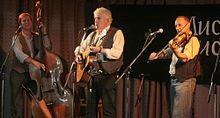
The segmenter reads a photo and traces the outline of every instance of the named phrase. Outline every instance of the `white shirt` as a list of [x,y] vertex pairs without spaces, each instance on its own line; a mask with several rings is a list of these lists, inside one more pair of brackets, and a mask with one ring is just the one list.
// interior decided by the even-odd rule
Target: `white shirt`
[[[24,60],[29,57],[29,55],[23,52],[23,48],[18,37],[18,35],[15,35],[13,38],[13,39],[15,42],[15,43],[13,47],[13,49],[15,53],[16,58],[22,63],[24,63]],[[33,57],[33,43],[32,45],[33,41],[33,37],[32,35],[31,39],[27,39],[25,38],[26,43],[31,53],[31,57]]]

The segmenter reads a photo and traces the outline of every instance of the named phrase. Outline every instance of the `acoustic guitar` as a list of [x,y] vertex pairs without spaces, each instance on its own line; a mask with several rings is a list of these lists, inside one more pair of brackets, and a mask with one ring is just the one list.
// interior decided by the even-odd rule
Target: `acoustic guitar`
[[116,72],[120,69],[123,64],[123,55],[118,59],[106,59],[102,53],[97,53],[91,54],[90,47],[88,46],[85,51],[80,54],[82,61],[81,62],[76,64],[76,82],[79,82],[88,83],[91,78],[91,76],[96,74],[97,71],[99,74],[99,70],[100,71],[107,74],[111,74]]

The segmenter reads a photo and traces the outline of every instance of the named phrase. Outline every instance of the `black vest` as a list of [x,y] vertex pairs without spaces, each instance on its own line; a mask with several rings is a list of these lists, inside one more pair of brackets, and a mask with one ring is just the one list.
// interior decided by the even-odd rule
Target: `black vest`
[[[16,57],[14,51],[13,54],[15,58],[14,57],[13,62],[12,69],[20,73],[28,72],[29,68],[29,66],[27,64],[23,63],[20,62]],[[18,35],[18,39],[20,42],[22,46],[23,52],[29,55],[31,55],[31,53],[24,38],[21,33],[21,31]],[[33,32],[32,34],[33,36],[33,42],[34,46],[33,44],[34,52],[33,51],[34,55],[34,56],[38,53],[39,49],[39,43],[38,36],[37,34]]]
[[176,71],[175,75],[177,79],[181,82],[182,82],[188,79],[195,77],[195,78],[201,75],[201,68],[199,55],[196,55],[195,57],[187,62],[183,62],[178,59],[178,60],[175,66],[176,70]]
[[[98,62],[99,68],[100,69],[101,69],[105,72],[109,74],[115,73],[115,72],[119,71],[119,70],[123,64],[123,53],[122,53],[119,59],[108,59],[104,54],[104,62]],[[110,27],[110,28],[107,33],[104,39],[103,38],[102,47],[105,48],[110,48],[108,49],[112,48],[113,44],[113,38],[115,34],[118,30],[118,29],[114,27]],[[94,39],[94,36],[91,38]]]

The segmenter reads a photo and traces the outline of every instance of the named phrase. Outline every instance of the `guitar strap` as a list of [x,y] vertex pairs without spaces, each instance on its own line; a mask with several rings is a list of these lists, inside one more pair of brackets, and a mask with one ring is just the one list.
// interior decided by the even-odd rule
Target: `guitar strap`
[[90,46],[92,45],[95,46],[95,44],[98,42],[96,41],[95,43],[95,38],[96,32],[94,31],[91,37]]
[[95,32],[93,33],[91,39],[92,37],[91,44],[89,45],[93,46],[97,46],[99,41],[102,41],[100,45],[101,46],[102,46],[104,41],[106,38],[105,39],[106,35],[100,38],[98,37],[97,41],[96,39],[95,41],[95,36],[96,32]]

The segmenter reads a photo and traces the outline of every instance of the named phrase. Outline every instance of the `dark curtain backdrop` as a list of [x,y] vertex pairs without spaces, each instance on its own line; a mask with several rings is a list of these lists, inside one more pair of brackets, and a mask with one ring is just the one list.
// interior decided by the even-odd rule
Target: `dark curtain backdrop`
[[[208,5],[220,4],[220,0],[148,0],[41,0],[43,7],[43,21],[48,31],[49,38],[51,39],[53,47],[52,51],[58,55],[62,60],[64,67],[64,71],[63,76],[67,74],[69,68],[74,58],[73,52],[75,48],[81,41],[81,36],[80,32],[83,27],[91,25],[93,22],[93,10],[98,6],[104,6],[113,9],[114,5],[121,5],[125,6],[132,5],[144,6],[148,7],[152,5]],[[124,116],[136,118],[138,117],[149,118],[168,118],[169,114],[168,95],[167,91],[168,83],[168,72],[167,74],[169,60],[162,63],[165,65],[158,69],[159,73],[153,73],[153,75],[148,76],[146,70],[141,67],[132,76],[129,82],[129,91],[128,96],[129,100],[123,102],[123,88],[125,85],[119,83],[118,108],[118,117],[120,118]],[[33,17],[34,28],[36,29],[36,8],[34,7],[37,0],[1,0],[0,3],[0,53],[0,63],[1,65],[6,55],[9,51],[9,48],[11,44],[11,39],[18,26],[17,19],[18,15],[23,12],[29,12]],[[196,118],[209,118],[213,117],[214,105],[214,98],[212,94],[210,105],[206,102],[209,85],[203,85],[197,84],[196,95],[194,107],[194,111]],[[125,54],[125,64],[120,73],[120,74],[138,53],[142,46],[142,42],[136,42],[136,40],[144,40],[144,34],[138,34],[141,39],[131,39],[134,45],[125,48],[126,51],[133,49],[133,55]],[[8,105],[10,105],[10,85],[8,81],[8,73],[10,70],[10,61],[11,57],[9,57],[6,67],[5,86],[4,88],[5,92],[5,100],[4,105],[5,109],[5,118],[9,115]],[[140,80],[138,79],[131,79],[143,72],[146,72],[145,75],[146,76],[142,88],[140,104],[135,107]],[[118,27],[123,29],[126,38],[126,34],[131,34],[134,32],[126,31],[127,25],[121,25],[113,13],[113,24]],[[141,25],[137,26],[135,22],[139,22],[140,17],[136,17],[135,19],[127,19],[125,16],[124,20],[130,21],[131,20],[135,21],[129,26],[136,28],[138,31],[138,27],[145,27]],[[129,106],[127,110],[123,112],[123,103],[125,103]],[[152,64],[156,64],[156,66],[160,66],[161,62],[155,62],[151,64],[152,69],[155,70]],[[161,81],[155,80],[160,74],[164,75]],[[136,64],[142,64],[145,60],[139,60]],[[219,97],[219,87],[217,87],[217,97]],[[219,103],[217,98],[217,105],[219,109]],[[124,16],[123,12],[120,16]],[[66,80],[64,77],[60,79]],[[220,112],[218,108],[217,114]],[[116,8],[114,12],[117,13]]]

